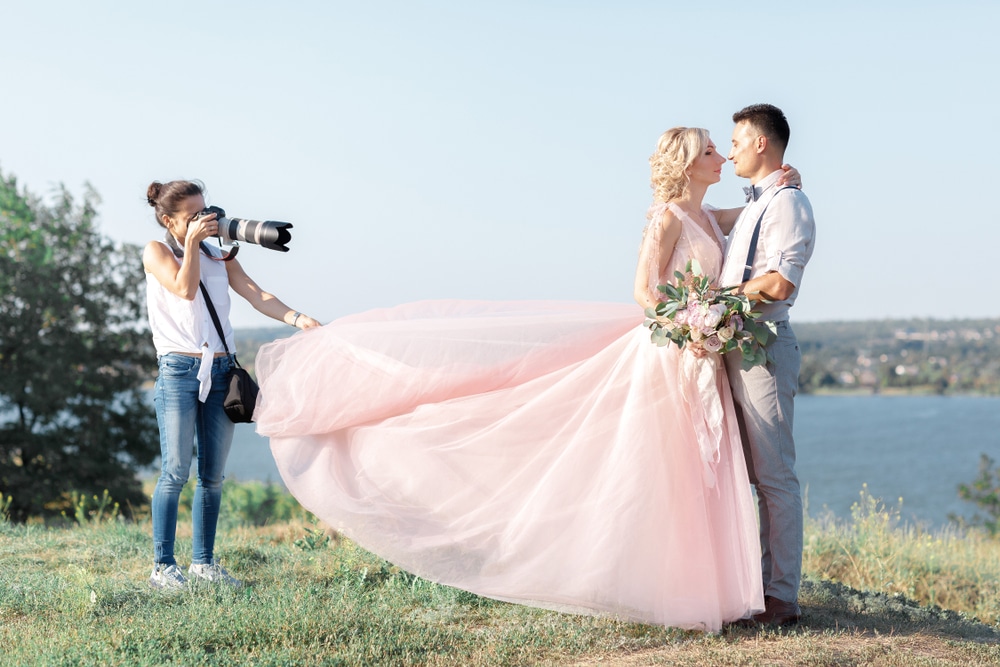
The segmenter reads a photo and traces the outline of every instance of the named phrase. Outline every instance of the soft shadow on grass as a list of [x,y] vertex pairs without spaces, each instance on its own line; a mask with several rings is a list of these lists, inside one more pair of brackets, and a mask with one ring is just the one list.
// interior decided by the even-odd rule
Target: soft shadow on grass
[[946,638],[969,640],[1000,645],[1000,629],[982,623],[966,615],[934,605],[922,606],[901,594],[889,594],[858,590],[834,581],[807,581],[803,583],[800,598],[805,614],[801,626],[815,630],[844,630],[872,635],[904,635],[908,634],[935,635]]
[[1000,629],[983,624],[962,614],[932,606],[922,606],[900,594],[892,595],[862,591],[831,581],[808,580],[803,582],[800,598],[804,617],[799,625],[785,628],[728,628],[720,635],[700,635],[654,648],[593,653],[565,663],[579,667],[610,665],[629,667],[657,665],[740,667],[804,666],[815,667],[866,665],[875,667],[994,666],[1000,664]]

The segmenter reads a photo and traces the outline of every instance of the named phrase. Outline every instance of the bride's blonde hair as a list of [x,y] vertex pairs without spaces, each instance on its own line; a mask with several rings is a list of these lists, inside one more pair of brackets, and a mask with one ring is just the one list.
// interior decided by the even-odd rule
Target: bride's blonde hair
[[651,186],[654,191],[654,202],[664,203],[682,196],[690,183],[686,171],[693,162],[707,147],[709,140],[709,134],[707,130],[700,128],[674,127],[660,135],[655,152],[649,159],[651,170]]

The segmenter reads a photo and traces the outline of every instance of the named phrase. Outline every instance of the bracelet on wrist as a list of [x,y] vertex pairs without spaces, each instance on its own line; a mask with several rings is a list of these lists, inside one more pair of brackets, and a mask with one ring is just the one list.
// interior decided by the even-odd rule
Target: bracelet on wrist
[[294,313],[293,320],[291,326],[295,327],[298,319],[302,314],[302,313],[297,311]]

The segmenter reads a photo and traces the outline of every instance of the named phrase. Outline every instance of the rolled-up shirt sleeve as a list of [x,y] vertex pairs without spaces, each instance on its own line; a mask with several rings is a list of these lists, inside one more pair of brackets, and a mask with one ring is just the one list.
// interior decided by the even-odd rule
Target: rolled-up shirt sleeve
[[765,254],[766,272],[774,271],[797,287],[800,285],[805,267],[813,252],[815,233],[815,224],[811,207],[807,198],[796,190],[783,190],[776,195],[769,205],[761,225],[761,249]]

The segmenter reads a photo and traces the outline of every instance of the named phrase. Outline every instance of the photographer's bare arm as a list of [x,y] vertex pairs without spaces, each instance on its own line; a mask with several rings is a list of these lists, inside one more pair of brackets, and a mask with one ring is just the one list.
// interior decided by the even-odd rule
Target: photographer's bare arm
[[[174,218],[163,216],[163,224],[174,237],[183,244],[184,254],[179,267],[171,249],[161,243],[154,241],[146,245],[143,255],[144,267],[170,292],[186,300],[194,300],[199,291],[201,253],[199,245],[202,241],[218,235],[218,224],[215,213],[200,215],[204,205],[203,199],[199,196],[190,198],[191,202],[185,202],[181,212]],[[300,329],[322,326],[316,320],[290,308],[273,295],[261,289],[246,273],[235,258],[226,263],[230,287],[262,314]]]
[[170,292],[183,299],[194,300],[199,291],[200,269],[200,261],[199,243],[216,234],[218,229],[218,224],[213,215],[190,219],[183,227],[183,234],[179,238],[176,231],[180,227],[164,215],[164,225],[184,246],[184,255],[181,263],[178,267],[173,251],[162,243],[152,241],[147,244],[143,253],[143,262],[145,270],[150,273]]
[[274,295],[261,289],[254,280],[249,277],[237,260],[233,260],[226,263],[230,287],[238,294],[245,299],[259,312],[269,317],[300,329],[308,329],[321,326],[319,322],[308,316],[290,308]]

